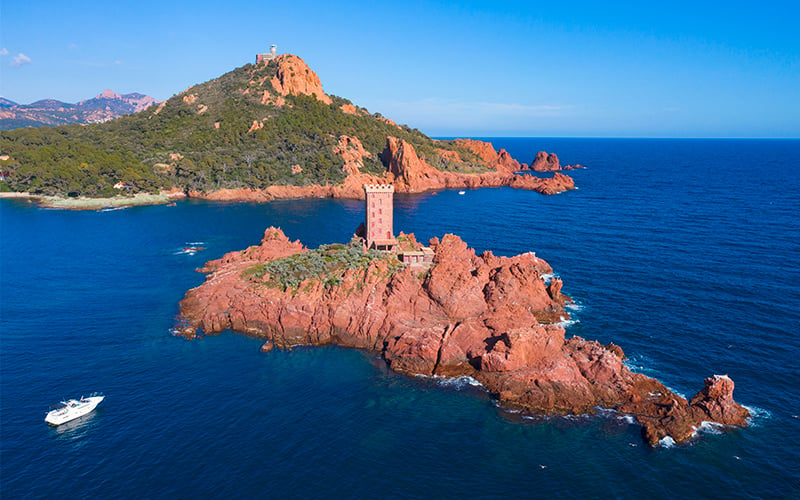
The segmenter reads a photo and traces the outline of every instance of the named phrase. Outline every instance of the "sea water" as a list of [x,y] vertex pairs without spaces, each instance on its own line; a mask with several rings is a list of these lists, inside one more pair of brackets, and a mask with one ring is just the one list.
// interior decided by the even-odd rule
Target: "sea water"
[[[3,498],[78,497],[124,498],[375,497],[797,497],[800,493],[800,405],[798,401],[800,341],[800,141],[726,140],[492,139],[521,161],[530,162],[538,150],[558,153],[562,163],[581,163],[588,167],[571,173],[580,189],[554,196],[503,188],[395,196],[395,231],[415,232],[419,240],[454,232],[474,248],[505,256],[530,251],[549,262],[576,303],[567,333],[622,346],[630,368],[654,377],[690,398],[710,375],[728,373],[736,383],[735,398],[754,413],[750,427],[723,432],[706,425],[691,444],[648,448],[631,419],[613,413],[537,418],[505,411],[474,383],[394,374],[375,353],[332,347],[259,352],[260,341],[231,333],[189,341],[171,334],[182,296],[205,279],[195,269],[229,251],[257,244],[266,227],[277,226],[309,246],[348,241],[364,214],[361,201],[319,199],[280,201],[267,204],[180,202],[175,206],[135,207],[107,212],[46,210],[21,200],[0,200],[0,494]],[[102,390],[108,397],[93,414],[53,429],[43,421],[49,403]],[[194,254],[183,252],[186,247],[205,247]]]

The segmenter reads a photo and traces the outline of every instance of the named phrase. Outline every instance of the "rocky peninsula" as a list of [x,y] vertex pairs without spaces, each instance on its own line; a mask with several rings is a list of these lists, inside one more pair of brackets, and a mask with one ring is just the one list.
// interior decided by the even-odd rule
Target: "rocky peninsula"
[[[399,234],[394,253],[365,249],[364,240],[355,236],[349,245],[327,245],[311,251],[297,241],[290,241],[279,228],[267,229],[260,244],[206,263],[201,271],[208,274],[205,284],[188,291],[180,306],[183,321],[180,332],[187,337],[216,334],[228,329],[265,339],[265,350],[303,345],[340,345],[378,352],[392,370],[411,375],[469,376],[479,381],[503,406],[536,415],[590,414],[600,407],[633,416],[642,427],[644,439],[654,446],[663,440],[688,441],[704,421],[730,426],[747,426],[748,411],[733,400],[734,382],[724,374],[706,378],[704,388],[688,401],[652,378],[630,371],[625,365],[623,349],[574,336],[569,339],[560,323],[570,316],[564,305],[571,300],[561,293],[562,282],[557,278],[544,279],[553,269],[533,252],[510,257],[495,256],[489,250],[479,255],[454,234],[432,239],[425,248],[411,235]],[[427,255],[416,264],[407,264],[404,255]]]

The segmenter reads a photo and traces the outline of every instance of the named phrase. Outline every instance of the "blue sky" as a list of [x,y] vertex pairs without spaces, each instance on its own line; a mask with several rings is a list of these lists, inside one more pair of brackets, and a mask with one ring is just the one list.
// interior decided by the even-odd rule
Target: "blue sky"
[[800,9],[795,2],[578,2],[401,2],[311,1],[253,2],[243,0],[175,2],[161,1],[117,2],[29,0],[0,1],[0,95],[23,104],[47,97],[75,103],[109,88],[119,93],[141,92],[162,100],[196,83],[206,81],[253,60],[255,54],[277,43],[279,52],[298,54],[319,74],[325,90],[434,136],[742,137],[800,137]]

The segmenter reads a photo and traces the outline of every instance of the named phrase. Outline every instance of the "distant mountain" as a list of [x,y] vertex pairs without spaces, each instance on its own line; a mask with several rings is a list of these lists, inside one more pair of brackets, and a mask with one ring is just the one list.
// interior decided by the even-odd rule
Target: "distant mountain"
[[115,112],[121,115],[135,113],[143,110],[154,104],[159,103],[154,98],[140,93],[133,93],[121,95],[117,94],[110,90],[106,90],[94,98],[77,103],[78,108],[89,110],[103,110]]
[[138,93],[119,95],[110,90],[105,90],[96,97],[73,104],[51,99],[44,99],[28,104],[19,104],[4,98],[0,98],[0,130],[8,130],[26,127],[54,126],[77,123],[82,124],[105,122],[123,115],[136,113],[158,102],[154,98]]

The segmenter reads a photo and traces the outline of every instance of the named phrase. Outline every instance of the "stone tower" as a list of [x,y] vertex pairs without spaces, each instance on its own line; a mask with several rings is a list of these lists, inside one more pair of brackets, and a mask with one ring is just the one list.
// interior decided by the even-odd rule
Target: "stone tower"
[[364,185],[366,205],[366,215],[365,224],[367,248],[392,251],[395,247],[397,242],[393,235],[393,197],[394,187],[390,184],[384,185]]

